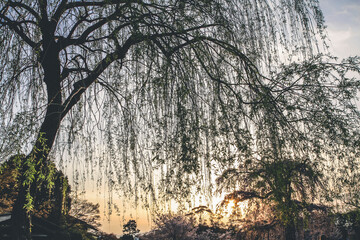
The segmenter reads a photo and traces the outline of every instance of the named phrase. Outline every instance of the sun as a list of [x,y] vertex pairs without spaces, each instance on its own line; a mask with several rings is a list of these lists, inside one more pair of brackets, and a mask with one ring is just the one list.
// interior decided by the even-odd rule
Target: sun
[[226,206],[225,211],[227,216],[229,216],[236,213],[237,214],[241,216],[241,217],[245,217],[248,207],[248,201],[244,201],[240,202],[233,200],[229,200]]
[[228,215],[231,215],[235,209],[235,200],[230,200],[227,204],[226,209],[226,213],[227,211]]

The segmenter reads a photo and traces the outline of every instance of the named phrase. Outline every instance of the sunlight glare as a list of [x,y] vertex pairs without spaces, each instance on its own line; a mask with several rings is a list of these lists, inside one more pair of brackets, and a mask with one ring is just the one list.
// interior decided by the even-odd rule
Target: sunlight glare
[[246,212],[248,207],[248,202],[246,201],[241,202],[237,202],[234,200],[229,200],[226,207],[226,215],[229,216],[235,213],[239,214],[241,217],[245,217]]
[[233,213],[235,206],[235,202],[234,200],[230,200],[227,205],[226,211],[228,215],[231,215]]

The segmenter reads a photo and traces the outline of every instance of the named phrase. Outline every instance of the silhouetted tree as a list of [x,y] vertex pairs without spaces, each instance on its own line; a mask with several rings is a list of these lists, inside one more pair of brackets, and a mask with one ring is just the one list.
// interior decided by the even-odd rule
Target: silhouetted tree
[[316,185],[321,184],[320,180],[321,174],[315,170],[311,164],[305,160],[279,160],[263,159],[249,168],[244,173],[241,167],[238,171],[234,169],[224,172],[223,177],[218,179],[219,183],[222,184],[230,179],[239,181],[243,185],[242,190],[235,191],[227,195],[223,204],[226,204],[227,200],[231,199],[237,202],[248,200],[260,200],[264,203],[270,203],[275,207],[273,210],[277,220],[284,226],[286,239],[296,239],[296,224],[300,218],[300,214],[306,211],[321,210],[326,211],[325,207],[312,204],[309,200],[314,196],[310,196],[316,188]]
[[[150,179],[153,175],[148,169],[168,164],[160,185],[160,192],[181,198],[189,194],[191,182],[211,181],[210,161],[215,160],[222,164],[231,164],[236,158],[249,155],[254,150],[253,133],[261,132],[261,119],[270,118],[279,129],[293,130],[285,137],[298,138],[319,136],[320,140],[314,144],[321,145],[334,135],[343,134],[343,143],[351,144],[352,133],[345,123],[357,112],[347,103],[355,94],[353,89],[358,85],[346,75],[346,71],[358,71],[358,58],[350,59],[340,65],[327,63],[320,57],[310,60],[321,43],[317,42],[317,37],[324,37],[323,17],[316,0],[267,1],[235,0],[210,1],[206,0],[163,1],[115,0],[83,1],[67,0],[9,1],[5,0],[0,2],[0,49],[1,53],[0,85],[2,137],[1,153],[8,156],[22,150],[29,152],[22,162],[18,197],[13,209],[14,238],[30,237],[30,220],[39,184],[47,179],[48,157],[51,151],[64,151],[64,145],[75,143],[77,154],[92,160],[98,154],[99,146],[104,146],[107,158],[120,160],[107,164],[108,178],[117,178],[117,182],[125,188],[140,187],[127,176],[132,167],[136,178],[143,180],[145,189],[153,189]],[[294,56],[309,61],[301,65],[294,64],[282,70],[279,66],[284,57],[292,61]],[[338,71],[339,75],[329,80],[330,70]],[[204,179],[191,175],[203,170]],[[349,116],[341,120],[336,114]],[[115,179],[108,182],[111,189]],[[341,107],[332,105],[338,100]],[[101,131],[95,132],[94,125]],[[145,149],[153,149],[150,154]],[[115,166],[120,174],[115,174]],[[176,184],[167,184],[170,180]]]
[[134,238],[134,236],[135,234],[141,232],[139,231],[141,230],[137,229],[137,225],[135,220],[129,220],[123,227],[123,231],[124,235],[120,238],[124,240],[130,239],[129,240],[135,239]]

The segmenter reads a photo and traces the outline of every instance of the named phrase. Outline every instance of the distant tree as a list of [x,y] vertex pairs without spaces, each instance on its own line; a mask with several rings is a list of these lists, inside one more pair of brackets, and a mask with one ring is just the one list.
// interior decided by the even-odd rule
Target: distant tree
[[[244,156],[253,154],[257,140],[261,138],[263,119],[272,119],[274,124],[285,136],[293,139],[309,137],[313,144],[320,147],[335,135],[343,135],[339,144],[351,145],[353,135],[348,126],[358,123],[352,118],[357,113],[350,102],[358,85],[354,80],[347,77],[346,71],[358,71],[359,59],[354,58],[340,64],[331,64],[312,58],[322,43],[316,40],[325,36],[323,19],[317,0],[287,1],[223,0],[219,1],[197,0],[142,1],[136,0],[106,0],[92,1],[58,0],[18,1],[2,0],[0,4],[0,65],[1,131],[1,154],[8,156],[25,151],[29,154],[22,160],[19,192],[13,208],[14,239],[30,238],[30,222],[40,183],[49,179],[46,174],[49,154],[56,150],[64,154],[64,145],[74,143],[76,154],[69,155],[83,157],[88,160],[100,155],[99,150],[107,154],[105,159],[118,159],[107,166],[109,181],[110,188],[117,182],[125,188],[135,187],[128,175],[132,167],[137,178],[146,182],[144,189],[155,189],[147,180],[154,175],[147,170],[168,164],[159,187],[161,193],[182,199],[189,194],[192,183],[206,181],[210,187],[211,177],[211,161],[216,161],[222,166],[228,166]],[[295,58],[310,60],[302,65],[293,64],[285,70],[279,67],[284,57],[292,62]],[[339,72],[330,78],[331,70]],[[101,158],[97,166],[104,166]],[[203,171],[204,175],[194,174]],[[320,140],[313,140],[316,135]]]
[[121,238],[121,239],[126,240],[132,240],[134,239],[134,235],[140,232],[139,228],[138,230],[137,228],[137,224],[135,220],[129,220],[123,227],[123,232],[124,234]]
[[360,236],[360,211],[358,210],[353,210],[343,213],[337,213],[335,216],[335,223],[341,235],[341,239],[346,239],[350,236],[355,236],[355,240],[357,238],[356,237]]
[[187,240],[195,239],[196,235],[196,228],[193,222],[184,216],[180,215],[168,214],[162,214],[157,216],[154,220],[155,226],[153,230],[144,236],[145,239],[156,239]]
[[[197,222],[191,217],[178,214],[161,214],[163,215],[158,215],[154,221],[155,227],[149,232],[140,235],[140,239],[149,240],[155,239],[164,240],[213,240],[222,239],[227,240],[234,239],[234,232],[228,229],[215,226],[202,225]],[[193,211],[198,211],[205,210],[204,208]]]
[[[314,169],[308,161],[304,160],[266,160],[262,159],[258,164],[248,168],[246,172],[242,172],[242,167],[238,170],[232,169],[224,172],[223,177],[218,179],[219,184],[226,184],[226,181],[235,180],[242,183],[243,188],[228,194],[223,202],[224,205],[230,200],[237,202],[241,202],[247,200],[260,200],[264,204],[269,204],[275,207],[273,209],[277,221],[283,225],[285,230],[284,234],[287,240],[296,239],[296,225],[303,213],[319,210],[326,211],[326,207],[313,204],[309,202],[314,196],[313,192],[317,185],[321,184],[321,174]],[[268,219],[269,222],[274,220]]]

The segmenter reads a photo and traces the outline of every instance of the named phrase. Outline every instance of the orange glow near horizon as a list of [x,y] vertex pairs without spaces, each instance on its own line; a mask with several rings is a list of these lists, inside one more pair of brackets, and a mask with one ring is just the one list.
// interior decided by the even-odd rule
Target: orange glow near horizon
[[[100,207],[100,216],[101,230],[108,233],[113,233],[117,235],[122,235],[122,226],[130,219],[136,220],[137,226],[141,232],[146,232],[151,230],[152,226],[152,216],[147,210],[140,206],[136,207],[131,204],[131,200],[127,200],[114,196],[112,200],[119,208],[119,212],[114,211],[111,215],[108,215],[108,206],[107,206],[103,196],[93,192],[88,192],[82,197],[85,199],[93,203],[99,203]],[[221,208],[220,214],[224,218],[220,221],[228,222],[234,217],[244,219],[247,213],[249,206],[248,201],[239,202],[234,199],[229,199]],[[213,206],[218,206],[224,199],[225,195],[214,197],[213,201]],[[168,210],[174,213],[176,213],[177,204],[172,202]],[[202,215],[203,219],[211,218],[211,215]],[[203,205],[199,200],[194,202],[198,206]],[[213,207],[210,211],[217,212]]]

